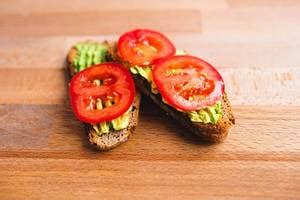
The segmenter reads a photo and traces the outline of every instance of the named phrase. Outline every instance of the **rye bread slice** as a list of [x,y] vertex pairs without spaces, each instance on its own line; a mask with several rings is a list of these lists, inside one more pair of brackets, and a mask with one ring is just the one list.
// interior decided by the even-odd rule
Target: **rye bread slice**
[[181,125],[194,134],[198,136],[202,139],[206,141],[213,142],[219,142],[223,140],[228,134],[230,129],[233,125],[235,121],[232,111],[231,106],[226,93],[223,96],[221,101],[222,105],[223,112],[223,116],[215,125],[208,123],[207,124],[199,122],[192,122],[186,114],[177,110],[174,108],[163,102],[160,94],[155,94],[151,92],[151,87],[147,80],[139,75],[133,75],[136,85],[144,95],[149,97],[156,104],[173,118],[178,121]]
[[[186,114],[177,110],[174,108],[163,102],[160,94],[155,94],[151,92],[151,86],[147,80],[140,75],[136,74],[137,75],[133,75],[137,88],[146,96],[152,99],[152,101],[178,122],[189,131],[198,136],[202,139],[209,142],[219,142],[223,140],[227,136],[229,132],[231,127],[235,124],[235,119],[233,115],[232,109],[226,93],[223,96],[221,100],[223,112],[223,117],[215,124],[196,122],[192,122]],[[113,60],[116,60],[126,66],[130,68],[130,64],[121,60],[117,53],[117,46],[118,45],[114,44],[110,46],[109,51],[111,56]]]
[[[121,144],[127,141],[130,135],[132,134],[136,127],[138,123],[138,117],[140,102],[140,95],[137,91],[137,93],[130,111],[130,119],[128,127],[124,129],[117,131],[110,131],[109,133],[99,136],[91,124],[85,123],[84,123],[86,131],[88,135],[89,142],[97,149],[102,151],[106,151],[112,149]],[[72,64],[77,55],[77,51],[73,46],[69,52],[67,58],[68,66],[68,70],[71,77],[75,74],[74,68]],[[110,59],[112,58],[109,54],[107,60],[113,61]],[[105,41],[103,44],[109,46],[109,43]]]

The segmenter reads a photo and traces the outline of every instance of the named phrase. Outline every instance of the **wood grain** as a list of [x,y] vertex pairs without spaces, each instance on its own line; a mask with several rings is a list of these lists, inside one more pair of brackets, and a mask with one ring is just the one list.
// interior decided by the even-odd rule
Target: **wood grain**
[[[1,0],[0,5],[0,199],[184,199],[300,199],[300,59],[299,54],[300,44],[299,1],[247,0],[243,1],[229,0],[146,1],[142,0],[125,1],[83,0],[50,1],[34,0]],[[225,81],[237,123],[225,142],[213,145],[201,142],[184,130],[147,99],[142,100],[139,126],[128,142],[111,151],[99,153],[90,147],[82,124],[75,119],[69,105],[65,57],[70,47],[79,40],[116,40],[120,33],[136,27],[143,27],[158,29],[167,35],[179,49],[183,49],[212,63],[221,73]]]
[[[299,67],[300,59],[298,51],[300,47],[300,35],[296,32],[288,32],[283,34],[285,37],[281,35],[276,35],[249,33],[245,33],[241,34],[237,33],[210,33],[191,33],[163,32],[173,41],[177,48],[187,50],[190,54],[198,56],[210,62],[217,67],[250,68],[295,68]],[[0,37],[0,43],[2,48],[0,48],[0,68],[64,68],[65,64],[65,56],[70,48],[78,41],[93,40],[101,41],[105,40],[114,41],[118,40],[119,34],[110,35],[70,36],[66,37],[62,36],[36,37],[14,37],[10,36]]]
[[[227,91],[230,97],[233,105],[300,105],[300,93],[297,91],[300,86],[300,70],[297,68],[269,68],[265,69],[260,67],[254,68],[240,68],[237,72],[236,67],[221,67],[218,68],[222,74],[226,84]],[[36,66],[36,68],[30,69],[31,68],[23,69],[21,74],[19,68],[4,68],[0,69],[0,103],[7,104],[65,104],[68,100],[67,84],[68,84],[66,71],[62,68],[55,68],[45,69]],[[43,57],[40,59],[47,59]],[[58,66],[63,67],[64,65]]]
[[[38,14],[31,14],[23,16],[16,14],[6,14],[0,15],[0,36],[37,36],[60,35],[89,35],[101,33],[104,34],[121,33],[137,27],[141,24],[143,24],[143,28],[147,28],[158,29],[164,31],[176,31],[180,25],[180,32],[193,32],[200,31],[200,21],[201,19],[199,11],[184,11],[180,10],[160,11],[150,11],[131,10],[127,11],[107,11],[97,12],[93,11],[76,13],[76,14],[66,12],[62,13]],[[126,23],[124,23],[123,19],[126,19]],[[118,30],[114,29],[118,26]],[[151,18],[147,17],[151,15]]]
[[[60,199],[68,198],[69,199],[95,199],[100,197],[95,194],[104,194],[107,199],[117,199],[121,197],[127,199],[151,199],[155,198],[190,199],[200,198],[217,199],[294,199],[299,197],[299,186],[295,183],[299,183],[299,163],[295,162],[290,163],[286,162],[258,161],[229,161],[225,162],[215,161],[194,161],[184,162],[180,161],[176,162],[172,161],[156,161],[154,167],[152,161],[96,160],[87,160],[21,159],[15,161],[11,159],[3,159],[0,165],[0,169],[1,177],[8,177],[4,180],[0,180],[5,183],[4,190],[12,198],[16,199],[21,198],[30,193],[30,197],[37,199],[43,198]],[[32,165],[36,167],[32,171]]]
[[[75,120],[68,106],[34,106],[10,105],[5,119],[6,125],[2,130],[0,141],[8,141],[1,144],[0,182],[6,183],[3,189],[6,196],[17,199],[30,192],[32,198],[41,198],[47,192],[51,198],[73,198],[78,195],[89,197],[96,193],[102,193],[108,190],[107,198],[117,198],[124,195],[128,198],[148,198],[170,196],[179,198],[212,197],[217,199],[230,198],[236,199],[243,198],[294,198],[299,196],[300,154],[300,140],[299,115],[295,118],[300,111],[300,107],[236,107],[235,111],[238,124],[233,130],[229,138],[223,144],[211,145],[195,142],[195,138],[185,134],[183,129],[175,124],[157,108],[148,101],[144,101],[140,119],[141,123],[129,142],[110,152],[100,153],[90,149],[81,124]],[[37,122],[33,116],[27,119],[26,123],[17,125],[13,117],[17,114],[31,113],[33,109]],[[32,125],[35,121],[39,125],[41,130],[32,132]],[[41,138],[30,143],[34,146],[27,146],[24,141],[30,142],[29,138]],[[279,111],[287,114],[283,117],[275,114]],[[123,185],[118,188],[114,188],[116,183]],[[74,190],[78,193],[65,194]],[[139,181],[143,176],[144,182]],[[274,180],[279,183],[273,185]],[[293,133],[292,138],[288,133]]]
[[[223,143],[216,145],[211,145],[195,141],[196,138],[185,132],[185,130],[176,124],[167,116],[162,113],[159,108],[155,106],[149,101],[143,100],[142,105],[140,123],[137,130],[129,142],[112,151],[111,156],[116,156],[120,159],[126,150],[126,157],[122,159],[145,159],[136,154],[136,151],[140,152],[145,156],[154,156],[153,159],[167,159],[206,159],[213,160],[217,158],[221,160],[242,159],[255,159],[268,160],[267,158],[276,159],[277,155],[279,160],[284,158],[289,153],[294,154],[288,158],[293,160],[293,156],[300,157],[300,129],[298,125],[300,123],[299,106],[271,106],[267,107],[263,106],[235,106],[234,109],[238,123],[233,129],[229,139]],[[26,157],[28,151],[28,157],[39,157],[41,156],[52,157],[58,156],[66,158],[70,157],[79,159],[83,155],[87,156],[96,152],[89,150],[88,142],[82,126],[74,117],[68,105],[12,105],[3,105],[1,109],[2,123],[1,121],[2,133],[0,137],[1,145],[0,149],[6,153],[0,153],[3,156],[17,156]],[[38,149],[34,148],[37,143],[26,149],[23,141],[33,136],[42,138],[46,138],[47,143],[43,141],[38,145]],[[26,113],[30,114],[24,122],[20,123],[23,117]],[[275,116],[278,111],[287,114],[284,116]],[[64,151],[69,152],[73,152],[73,155],[64,154]],[[32,127],[41,130],[39,131],[32,131]],[[30,153],[36,151],[40,153],[35,155]],[[96,153],[95,158],[102,155]],[[242,157],[249,154],[249,158]],[[211,156],[201,157],[206,154]],[[276,142],[280,139],[280,145]],[[255,134],[260,131],[260,135]],[[10,142],[5,142],[10,138]],[[25,148],[21,151],[20,147]],[[34,123],[38,124],[33,127]],[[292,137],[289,133],[293,133]]]
[[34,69],[22,69],[20,74],[20,69],[6,68],[8,69],[0,69],[0,103],[5,104],[63,104],[68,101],[68,95],[67,91],[68,85],[67,75],[64,69],[42,69],[38,68]]
[[[76,13],[84,11],[95,11],[99,12],[106,11],[141,10],[146,10],[150,11],[157,10],[162,10],[162,11],[171,9],[182,10],[199,10],[210,9],[214,10],[223,9],[228,7],[226,0],[212,0],[208,1],[204,0],[187,0],[183,1],[179,0],[167,0],[163,1],[159,0],[146,1],[136,0],[131,0],[130,3],[127,3],[122,0],[112,0],[108,1],[102,0],[89,0],[88,4],[85,0],[64,0],[66,1],[54,0],[46,3],[42,0],[2,0],[0,3],[1,13],[10,14],[17,14],[21,12],[26,14],[35,13],[46,13],[69,12]],[[17,4],[20,6],[15,6]]]
[[237,0],[229,0],[227,1],[229,6],[235,8],[240,8],[265,7],[267,8],[272,7],[270,8],[279,7],[298,7],[300,6],[300,2],[297,0],[275,0],[277,1],[271,0],[245,0],[241,1]]
[[221,33],[239,33],[242,35],[243,32],[250,33],[274,35],[281,37],[284,37],[290,33],[299,33],[300,30],[298,18],[300,17],[299,6],[290,8],[281,7],[269,8],[259,7],[255,9],[251,8],[231,9],[229,13],[228,10],[220,10],[217,12],[209,11],[209,10],[201,12],[202,22],[203,22],[202,27],[203,32],[208,33],[219,33],[221,37]]

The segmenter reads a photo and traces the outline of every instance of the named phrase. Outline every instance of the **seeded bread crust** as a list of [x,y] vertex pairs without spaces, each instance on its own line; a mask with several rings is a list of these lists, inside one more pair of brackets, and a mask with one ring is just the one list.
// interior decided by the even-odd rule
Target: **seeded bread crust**
[[[112,131],[106,134],[99,136],[93,128],[92,124],[84,123],[86,131],[88,135],[89,142],[97,149],[101,151],[106,151],[112,149],[125,142],[129,139],[129,137],[133,132],[137,126],[138,122],[138,117],[140,102],[140,94],[137,92],[136,96],[133,103],[130,113],[130,119],[128,127],[119,131]],[[67,58],[68,66],[68,70],[71,77],[75,74],[74,68],[72,64],[77,55],[77,51],[75,48],[71,48],[71,49],[68,54]],[[110,44],[106,41],[102,44],[108,45]],[[111,56],[109,54],[107,59],[111,60]]]
[[[215,125],[208,123],[207,124],[199,122],[192,122],[186,114],[177,110],[174,108],[163,102],[160,94],[155,94],[151,92],[151,86],[146,79],[139,75],[133,75],[137,88],[146,96],[152,99],[152,101],[156,104],[168,114],[177,121],[190,132],[198,136],[202,139],[209,142],[220,142],[224,140],[228,134],[231,128],[235,123],[235,119],[233,115],[232,109],[226,93],[225,92],[221,100],[223,112],[223,116]],[[119,57],[117,53],[117,48],[116,44],[111,44],[109,50],[113,60],[116,60],[126,66],[130,68],[130,63],[122,61]]]

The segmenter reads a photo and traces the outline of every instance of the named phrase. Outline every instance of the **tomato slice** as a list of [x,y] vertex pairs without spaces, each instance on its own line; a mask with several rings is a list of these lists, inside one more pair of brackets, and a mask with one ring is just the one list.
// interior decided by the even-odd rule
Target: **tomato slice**
[[[118,117],[127,111],[134,101],[135,91],[134,82],[128,70],[120,64],[114,63],[104,63],[92,66],[76,74],[71,80],[70,87],[71,105],[76,117],[81,121],[88,123],[94,124],[102,122],[110,121]],[[96,108],[96,102],[102,102],[101,105],[108,101],[112,104],[100,110]]]
[[128,32],[127,32],[120,37],[118,41],[118,53],[121,58],[125,61],[129,62],[129,63],[141,66],[146,66],[151,64],[155,61],[159,59],[165,58],[175,54],[175,48],[173,44],[162,34],[158,32],[152,30],[142,29],[138,29]]
[[187,111],[197,110],[209,105],[212,105],[219,100],[224,92],[224,83],[221,76],[213,66],[197,57],[189,56],[173,56],[163,60],[162,60],[153,65],[153,80],[161,94],[168,104],[180,110]]

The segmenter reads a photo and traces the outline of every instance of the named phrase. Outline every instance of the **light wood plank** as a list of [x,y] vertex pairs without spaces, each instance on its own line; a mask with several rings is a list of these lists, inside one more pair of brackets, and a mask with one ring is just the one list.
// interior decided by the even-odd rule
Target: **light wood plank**
[[201,13],[202,19],[202,31],[205,33],[219,33],[220,37],[224,34],[228,33],[235,34],[253,33],[262,34],[269,34],[271,38],[274,35],[283,38],[288,37],[290,33],[299,34],[300,32],[299,20],[300,16],[299,7],[285,8],[280,7],[276,8],[269,7],[265,8],[255,8],[255,9],[246,7],[246,8],[224,10],[220,10],[217,12],[203,10]]
[[117,36],[109,35],[107,36],[92,36],[68,37],[64,36],[50,37],[25,37],[27,38],[19,37],[0,37],[0,44],[2,48],[0,48],[0,68],[59,68],[61,69],[65,67],[67,54],[70,48],[77,42],[89,40],[92,40],[101,42],[105,40],[109,40],[112,41],[117,38]]
[[[297,68],[241,68],[238,71],[236,67],[218,67],[218,68],[224,79],[226,84],[226,89],[233,105],[300,105],[300,92],[298,88],[300,88],[300,70]],[[64,69],[47,69],[38,68],[34,69],[0,69],[0,103],[5,104],[65,104],[68,100],[68,90],[67,86],[68,80],[68,76]]]
[[125,11],[107,11],[99,12],[93,11],[89,12],[71,13],[51,13],[49,14],[45,13],[24,15],[16,14],[0,14],[0,36],[30,36],[71,35],[114,34],[118,34],[139,27],[157,29],[162,31],[201,32],[201,16],[199,11],[186,11],[178,10],[156,11],[127,10]]
[[298,68],[300,64],[300,59],[298,51],[300,47],[300,34],[296,32],[291,32],[280,35],[264,33],[246,33],[218,31],[214,32],[206,32],[199,34],[180,34],[170,35],[176,45],[180,49],[184,49],[192,54],[204,59],[211,63],[215,66],[219,67],[240,68],[238,69],[247,68],[252,68],[256,67],[261,68]]
[[68,83],[67,77],[67,73],[62,69],[27,69],[23,70],[17,69],[7,69],[0,69],[0,104],[8,104],[12,103],[23,104],[63,104],[68,101],[67,83]]
[[[300,64],[299,48],[300,50],[300,34],[290,32],[284,37],[276,35],[262,34],[242,34],[221,33],[207,33],[203,34],[195,33],[188,33],[182,34],[174,32],[164,32],[173,42],[177,48],[186,50],[191,54],[202,58],[218,67],[251,68],[255,67],[266,68],[298,68]],[[115,34],[114,35],[100,36],[49,37],[36,38],[36,37],[17,38],[13,37],[0,37],[0,68],[63,68],[65,63],[65,58],[68,50],[78,41],[93,40],[100,42],[106,40],[114,41],[118,39],[119,35]]]
[[300,1],[298,0],[242,0],[244,1],[236,0],[227,0],[229,7],[234,8],[250,8],[265,7],[269,8],[280,7],[300,7]]
[[[254,9],[250,8],[230,9],[221,9],[216,11],[208,9],[198,10],[197,9],[183,10],[177,9],[165,11],[161,10],[151,10],[141,11],[140,9],[134,10],[109,11],[105,10],[100,12],[94,11],[83,11],[75,13],[69,12],[43,13],[30,13],[25,15],[6,13],[0,14],[0,35],[31,36],[69,35],[111,34],[114,33],[121,33],[129,29],[140,27],[145,27],[159,29],[163,31],[194,32],[202,31],[207,32],[232,33],[236,32],[241,33],[267,33],[270,35],[279,35],[283,36],[288,33],[294,32],[299,32],[298,20],[299,14],[297,7],[289,7],[265,8],[263,7]],[[80,30],[77,24],[80,18]],[[103,23],[108,21],[114,23]]]
[[40,13],[55,13],[60,12],[75,13],[89,11],[93,12],[94,11],[100,12],[107,11],[113,11],[136,10],[148,11],[159,10],[192,10],[211,9],[215,10],[227,8],[228,6],[226,0],[212,0],[208,1],[204,0],[164,0],[166,1],[156,0],[149,1],[141,0],[132,0],[129,2],[122,0],[112,0],[108,1],[104,0],[90,0],[87,2],[84,0],[67,0],[63,1],[57,0],[53,0],[46,3],[42,0],[0,0],[0,6],[1,14],[17,14],[21,13],[25,14]]
[[234,105],[300,105],[300,92],[298,88],[300,87],[300,72],[299,68],[275,68],[265,69],[256,67],[250,68],[239,68],[237,71],[237,68],[224,68],[218,67],[224,79],[226,84],[226,88],[231,98]]

